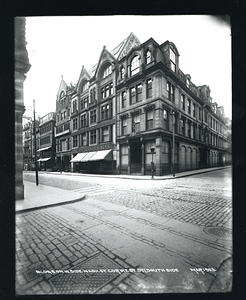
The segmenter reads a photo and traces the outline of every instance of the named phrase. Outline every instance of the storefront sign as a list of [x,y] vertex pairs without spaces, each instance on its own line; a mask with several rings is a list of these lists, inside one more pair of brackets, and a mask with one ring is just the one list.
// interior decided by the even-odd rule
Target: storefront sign
[[79,152],[83,153],[84,152],[98,151],[102,150],[106,150],[113,149],[113,143],[108,143],[106,144],[102,144],[93,146],[81,147],[80,146]]

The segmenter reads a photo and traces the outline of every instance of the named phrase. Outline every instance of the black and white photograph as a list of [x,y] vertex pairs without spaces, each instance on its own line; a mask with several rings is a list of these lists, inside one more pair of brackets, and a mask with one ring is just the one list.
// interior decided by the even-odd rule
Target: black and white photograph
[[15,295],[89,295],[201,293],[231,293],[233,286],[232,132],[232,42],[230,17],[226,15],[92,15],[88,16],[23,16],[14,18],[15,156]]

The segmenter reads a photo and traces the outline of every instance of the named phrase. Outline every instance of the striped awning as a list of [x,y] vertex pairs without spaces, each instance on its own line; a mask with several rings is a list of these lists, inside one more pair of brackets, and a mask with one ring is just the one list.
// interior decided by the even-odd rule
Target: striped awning
[[100,151],[95,151],[83,153],[79,153],[70,161],[73,162],[86,162],[90,161],[107,160],[112,160],[112,150],[102,150]]
[[36,161],[40,162],[44,162],[47,161],[51,159],[51,157],[47,158],[41,158]]

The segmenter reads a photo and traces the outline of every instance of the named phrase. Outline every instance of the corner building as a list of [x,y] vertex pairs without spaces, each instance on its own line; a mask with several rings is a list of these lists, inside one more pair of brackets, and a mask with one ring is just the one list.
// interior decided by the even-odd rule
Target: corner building
[[152,160],[154,164],[154,174],[160,176],[173,172],[173,139],[175,142],[174,146],[175,160],[175,173],[195,169],[223,165],[231,162],[231,153],[228,153],[227,140],[227,122],[222,107],[211,101],[209,85],[197,86],[192,83],[190,74],[184,74],[179,68],[179,53],[177,47],[171,42],[167,41],[160,45],[152,38],[142,44],[132,32],[123,42],[110,52],[104,46],[97,64],[89,71],[82,67],[80,76],[71,99],[71,163],[73,171],[88,173],[110,173],[150,175]]

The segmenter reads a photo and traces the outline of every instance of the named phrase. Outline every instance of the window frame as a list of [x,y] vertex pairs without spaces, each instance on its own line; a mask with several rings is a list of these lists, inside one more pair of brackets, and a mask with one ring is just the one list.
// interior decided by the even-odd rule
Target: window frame
[[137,55],[136,55],[131,59],[130,68],[130,75],[132,76],[137,74],[138,72],[139,74],[140,68],[140,57]]
[[152,78],[150,78],[146,80],[146,98],[151,98],[152,96],[152,86],[153,82]]

